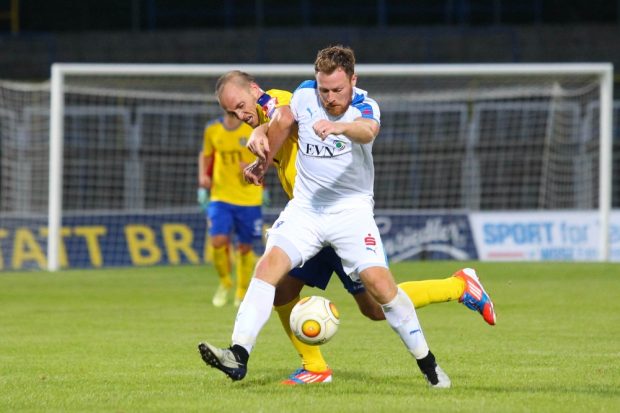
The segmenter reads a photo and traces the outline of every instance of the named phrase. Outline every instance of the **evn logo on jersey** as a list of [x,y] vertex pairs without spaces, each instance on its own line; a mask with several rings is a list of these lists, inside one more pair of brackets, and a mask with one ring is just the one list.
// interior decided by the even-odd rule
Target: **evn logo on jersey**
[[305,155],[316,157],[321,157],[328,158],[334,156],[334,148],[320,144],[308,143],[302,148]]
[[333,140],[333,146],[329,145],[313,143],[307,143],[301,148],[303,153],[306,155],[314,157],[322,157],[327,158],[337,156],[343,154],[347,148],[346,142],[338,140]]

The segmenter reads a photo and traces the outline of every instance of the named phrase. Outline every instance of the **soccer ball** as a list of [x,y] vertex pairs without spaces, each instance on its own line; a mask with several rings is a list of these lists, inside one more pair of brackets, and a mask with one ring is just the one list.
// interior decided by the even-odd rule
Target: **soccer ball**
[[303,297],[293,308],[290,317],[290,327],[295,336],[301,341],[310,345],[319,345],[328,342],[336,333],[340,322],[339,317],[339,313],[335,305],[325,298],[320,296]]

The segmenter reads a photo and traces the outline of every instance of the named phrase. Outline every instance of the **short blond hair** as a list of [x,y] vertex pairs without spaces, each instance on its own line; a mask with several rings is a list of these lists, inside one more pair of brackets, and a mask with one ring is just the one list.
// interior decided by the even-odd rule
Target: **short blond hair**
[[329,75],[339,68],[345,71],[345,72],[350,79],[355,73],[354,66],[355,68],[355,56],[353,51],[351,48],[340,45],[335,45],[323,49],[318,52],[315,62],[315,73],[321,72]]
[[245,72],[238,70],[233,70],[226,73],[218,78],[215,88],[215,94],[219,100],[222,90],[228,83],[232,82],[241,87],[249,89],[251,83],[255,83],[255,78],[251,75]]

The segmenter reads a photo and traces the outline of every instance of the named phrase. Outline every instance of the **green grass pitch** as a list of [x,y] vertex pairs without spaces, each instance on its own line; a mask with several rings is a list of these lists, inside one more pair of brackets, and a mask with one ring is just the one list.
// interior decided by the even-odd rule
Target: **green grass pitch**
[[[325,295],[338,305],[342,319],[338,335],[321,349],[334,371],[334,383],[292,388],[278,383],[301,364],[273,312],[253,351],[246,380],[233,383],[221,373],[204,365],[195,347],[204,338],[223,346],[228,344],[236,312],[232,305],[217,310],[209,304],[218,279],[210,266],[159,267],[152,268],[0,274],[0,411],[7,412],[260,412],[619,412],[620,408],[620,265],[612,264],[546,263],[473,263],[496,304],[498,326],[488,327],[478,314],[455,302],[431,305],[418,311],[428,342],[453,383],[452,390],[429,390],[414,362],[386,323],[366,320],[335,278],[326,292],[308,289],[303,293]],[[445,277],[468,263],[450,262],[394,264],[392,268],[398,281]]]

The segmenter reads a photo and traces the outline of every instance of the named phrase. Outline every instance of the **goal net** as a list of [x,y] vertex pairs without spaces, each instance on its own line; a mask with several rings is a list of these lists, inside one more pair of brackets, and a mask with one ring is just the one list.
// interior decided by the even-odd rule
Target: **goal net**
[[[215,81],[226,70],[241,69],[253,74],[261,87],[294,90],[301,81],[314,77],[312,65],[66,65],[54,65],[50,96],[49,85],[0,84],[0,215],[13,218],[0,231],[0,240],[12,233],[13,245],[4,245],[5,267],[18,253],[32,260],[38,248],[45,253],[45,262],[34,258],[35,265],[56,269],[68,263],[102,265],[101,241],[107,250],[128,249],[141,264],[157,263],[157,256],[166,255],[169,262],[197,262],[203,255],[188,246],[201,235],[184,231],[183,227],[165,226],[172,214],[196,213],[197,161],[205,122],[222,115],[213,93]],[[378,101],[381,111],[381,132],[374,144],[376,209],[394,211],[598,211],[603,229],[608,226],[611,191],[611,66],[602,64],[582,65],[357,65],[358,85]],[[266,179],[271,195],[271,212],[276,213],[287,201],[273,173]],[[607,231],[601,231],[599,243],[603,259],[609,242]],[[159,214],[168,214],[156,231],[144,229],[159,219]],[[148,239],[163,239],[166,247],[156,251]],[[67,257],[67,248],[82,251],[83,256]],[[132,216],[132,226],[121,223],[126,216]],[[37,228],[18,236],[19,228]],[[23,223],[35,219],[38,225]],[[131,235],[134,244],[126,246]]]

